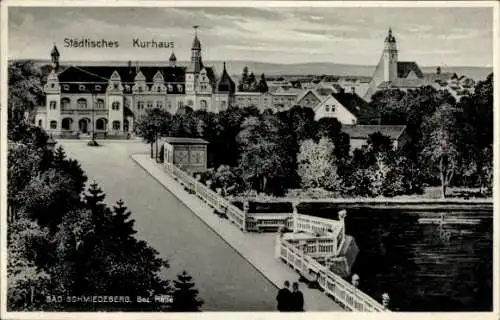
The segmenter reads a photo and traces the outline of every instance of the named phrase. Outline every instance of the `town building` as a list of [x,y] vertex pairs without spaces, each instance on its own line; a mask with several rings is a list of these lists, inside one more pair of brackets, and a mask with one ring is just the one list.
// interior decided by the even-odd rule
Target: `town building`
[[171,55],[167,64],[163,65],[143,67],[137,64],[133,66],[131,62],[124,66],[70,66],[60,71],[60,54],[55,44],[51,53],[52,63],[52,70],[48,76],[44,89],[46,97],[46,105],[37,108],[35,123],[47,130],[48,133],[57,135],[102,134],[118,136],[133,132],[134,122],[150,108],[162,108],[173,113],[185,106],[198,110],[217,112],[228,108],[234,101],[235,84],[227,72],[225,64],[220,77],[217,77],[214,68],[202,64],[201,45],[195,28],[195,33],[191,51],[191,61],[187,67],[177,67],[175,53]]
[[377,121],[375,112],[371,110],[371,106],[354,91],[350,92],[346,92],[343,87],[338,86],[329,88],[321,88],[313,90],[306,90],[302,95],[297,98],[296,104],[302,107],[308,107],[314,110],[316,120],[323,118],[336,118],[341,124],[352,125],[356,124],[360,121],[366,122]]
[[396,40],[392,33],[391,27],[389,30],[384,42],[384,48],[380,60],[376,67],[364,97],[365,100],[370,101],[372,96],[376,91],[390,89],[398,89],[403,90],[414,89],[422,86],[428,83],[424,77],[424,75],[417,63],[412,61],[408,62],[398,60],[398,50]]
[[409,137],[406,131],[406,126],[402,125],[343,125],[341,131],[349,135],[350,139],[350,148],[351,152],[356,149],[361,148],[367,144],[369,136],[375,133],[379,133],[385,136],[389,137],[393,144],[394,149],[400,149],[404,147],[409,141]]
[[165,163],[172,164],[181,169],[187,172],[203,172],[207,170],[207,148],[208,142],[200,138],[167,137],[166,137],[159,139],[157,144],[154,144],[154,155],[158,153],[160,161]]

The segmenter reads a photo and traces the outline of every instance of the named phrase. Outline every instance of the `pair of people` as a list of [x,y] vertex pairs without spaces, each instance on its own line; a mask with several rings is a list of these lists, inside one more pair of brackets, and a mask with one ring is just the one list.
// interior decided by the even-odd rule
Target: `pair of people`
[[289,287],[290,285],[289,281],[285,281],[283,288],[279,290],[277,297],[277,307],[278,311],[284,312],[289,311],[293,311],[297,312],[304,311],[304,300],[302,292],[299,290],[299,286],[297,282],[294,282],[292,286],[293,290],[294,291],[290,291]]

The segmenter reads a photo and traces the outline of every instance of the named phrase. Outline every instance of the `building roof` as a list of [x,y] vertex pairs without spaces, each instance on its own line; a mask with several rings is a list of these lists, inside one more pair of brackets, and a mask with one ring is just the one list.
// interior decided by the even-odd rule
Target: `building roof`
[[226,70],[226,64],[224,61],[223,67],[223,71],[220,79],[218,82],[217,87],[217,91],[220,92],[227,92],[234,93],[236,88],[234,81],[231,78],[228,74]]
[[342,131],[349,135],[351,139],[367,139],[372,134],[379,132],[383,135],[388,136],[393,140],[398,139],[404,131],[405,127],[404,125],[342,125]]
[[153,82],[154,75],[160,70],[165,82],[176,83],[184,83],[185,77],[185,67],[159,66],[150,67],[148,66],[137,68],[133,66],[70,66],[58,75],[59,82],[97,82],[108,81],[115,70],[119,74],[122,82],[126,82],[133,83],[137,74],[141,72],[145,77],[146,82]]
[[385,81],[379,84],[378,89],[399,88],[417,88],[425,85],[430,84],[426,79],[404,79],[398,78],[393,81]]
[[448,72],[444,73],[439,73],[441,74],[435,73],[425,73],[424,76],[425,79],[430,82],[439,82],[437,83],[445,82],[453,78],[454,77],[456,77],[456,73]]
[[180,145],[191,144],[189,145],[196,144],[205,144],[203,145],[209,144],[209,142],[203,139],[199,138],[176,137],[165,137],[161,139],[170,144],[175,145],[182,144]]
[[193,40],[192,49],[196,49],[201,50],[201,45],[200,41],[197,36],[197,35],[196,33]]
[[169,61],[176,61],[177,60],[175,55],[173,51],[169,59]]
[[406,78],[410,73],[412,71],[415,73],[418,78],[423,78],[424,76],[421,70],[418,66],[416,62],[406,62],[400,61],[402,62],[397,62],[397,77],[400,78]]
[[371,111],[371,108],[367,102],[355,93],[348,93],[341,91],[337,93],[332,93],[332,96],[343,106],[351,113],[358,118],[364,115],[364,113],[370,109]]

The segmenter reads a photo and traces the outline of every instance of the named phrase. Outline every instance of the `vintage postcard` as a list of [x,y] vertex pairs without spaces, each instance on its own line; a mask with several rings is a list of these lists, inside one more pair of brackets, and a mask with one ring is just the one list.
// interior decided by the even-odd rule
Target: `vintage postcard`
[[284,317],[351,318],[364,312],[381,319],[405,317],[498,319],[496,227],[494,218],[495,144],[495,74],[498,61],[498,4],[494,2],[391,3],[343,2],[104,2],[8,1],[2,4],[1,206],[2,210],[2,319],[111,318],[235,317],[266,318]]

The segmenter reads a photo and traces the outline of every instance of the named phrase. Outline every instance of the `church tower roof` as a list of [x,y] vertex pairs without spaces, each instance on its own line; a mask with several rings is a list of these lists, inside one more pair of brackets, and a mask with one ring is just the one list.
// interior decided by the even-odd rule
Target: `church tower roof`
[[388,34],[385,39],[385,42],[388,43],[395,43],[396,41],[395,37],[392,35],[392,31],[391,27],[389,27]]
[[201,49],[201,44],[197,36],[197,30],[198,26],[197,26],[192,27],[195,29],[195,35],[193,40],[192,49],[202,50]]
[[176,61],[177,60],[175,55],[172,51],[171,57],[170,55],[169,61]]
[[227,72],[226,68],[226,64],[224,61],[223,71],[220,79],[217,85],[217,91],[220,92],[225,92],[234,93],[235,91],[235,84]]
[[51,52],[51,56],[53,57],[55,56],[59,57],[60,55],[58,50],[55,44],[54,44],[53,48]]

